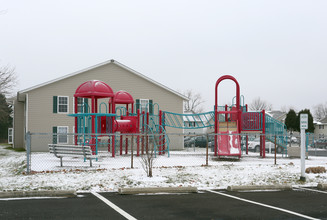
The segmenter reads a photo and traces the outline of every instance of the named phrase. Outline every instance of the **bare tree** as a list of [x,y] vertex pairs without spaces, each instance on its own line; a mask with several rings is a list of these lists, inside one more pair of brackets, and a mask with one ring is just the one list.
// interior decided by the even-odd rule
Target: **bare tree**
[[260,97],[255,98],[250,104],[249,107],[250,110],[255,111],[270,110],[268,111],[272,110],[272,104],[269,103],[263,100],[262,101]]
[[205,102],[202,97],[200,93],[196,93],[192,90],[187,90],[184,94],[189,100],[184,102],[184,111],[192,111],[196,113],[204,112],[203,111],[203,107],[201,105]]
[[145,134],[146,144],[146,150],[145,154],[142,154],[141,157],[141,162],[142,166],[148,177],[153,177],[153,168],[155,157],[155,139],[151,134],[150,137],[148,132],[147,130]]
[[0,93],[6,95],[10,94],[17,83],[17,79],[15,69],[14,67],[10,67],[9,65],[1,67],[0,68]]
[[296,113],[298,111],[296,107],[291,105],[287,106],[285,105],[283,106],[282,106],[280,110],[282,110],[280,111],[286,113],[289,112],[292,108]]
[[323,103],[325,104],[319,104],[315,106],[314,107],[314,115],[316,119],[317,120],[319,121],[327,117],[327,102]]
[[6,14],[7,12],[7,10],[0,10],[0,15]]

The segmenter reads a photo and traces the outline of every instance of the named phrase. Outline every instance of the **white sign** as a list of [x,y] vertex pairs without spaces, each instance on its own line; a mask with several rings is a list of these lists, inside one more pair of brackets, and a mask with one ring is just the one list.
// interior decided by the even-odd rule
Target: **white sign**
[[300,129],[308,129],[308,114],[300,114]]
[[305,146],[306,140],[305,129],[308,129],[308,114],[300,114],[300,119],[301,137],[301,175],[300,179],[301,181],[305,181],[306,180],[305,173]]

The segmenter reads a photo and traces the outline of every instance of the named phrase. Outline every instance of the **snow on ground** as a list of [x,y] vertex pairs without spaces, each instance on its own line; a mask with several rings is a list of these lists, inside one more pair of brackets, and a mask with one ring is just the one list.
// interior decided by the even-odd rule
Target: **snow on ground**
[[[26,159],[25,152],[15,152],[10,150],[4,149],[4,146],[0,146],[0,159],[1,163],[0,172],[0,191],[23,190],[66,190],[89,191],[116,191],[121,187],[150,187],[195,186],[201,189],[218,189],[225,188],[230,185],[261,185],[284,184],[301,185],[300,178],[300,159],[290,159],[278,155],[276,166],[274,162],[273,154],[264,159],[259,157],[257,153],[252,153],[242,156],[241,160],[222,160],[218,161],[210,151],[209,162],[209,166],[205,166],[206,160],[204,153],[205,149],[191,150],[180,152],[172,152],[169,158],[165,155],[156,158],[152,178],[148,177],[143,169],[140,157],[134,157],[134,168],[131,168],[131,160],[130,155],[126,156],[117,156],[113,158],[107,153],[102,153],[97,161],[93,161],[93,168],[89,167],[89,161],[83,162],[83,159],[75,159],[63,158],[64,167],[60,167],[60,160],[49,153],[34,153],[31,158],[33,174],[28,175],[24,174],[26,167]],[[319,183],[327,183],[327,173],[322,174],[307,174],[307,179],[306,186],[315,186]],[[306,167],[322,166],[327,169],[327,157],[310,157],[306,162]]]

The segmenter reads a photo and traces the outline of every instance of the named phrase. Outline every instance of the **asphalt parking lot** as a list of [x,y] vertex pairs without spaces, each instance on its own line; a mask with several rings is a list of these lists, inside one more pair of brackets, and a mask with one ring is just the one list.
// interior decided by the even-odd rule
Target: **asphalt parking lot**
[[327,219],[327,191],[320,191],[311,187],[310,189],[295,189],[288,191],[228,192],[224,190],[200,191],[198,193],[182,194],[158,194],[136,195],[121,195],[117,193],[80,193],[77,197],[67,198],[1,199],[0,202],[0,219]]

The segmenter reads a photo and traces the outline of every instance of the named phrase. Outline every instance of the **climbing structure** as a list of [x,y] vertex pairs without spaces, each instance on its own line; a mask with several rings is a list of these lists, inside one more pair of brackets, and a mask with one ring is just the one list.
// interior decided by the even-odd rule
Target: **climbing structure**
[[[68,116],[75,117],[75,144],[90,145],[93,151],[93,154],[97,155],[101,139],[107,140],[108,151],[111,151],[113,157],[115,156],[117,141],[119,138],[120,154],[122,154],[123,141],[123,136],[125,136],[125,154],[127,154],[128,148],[128,138],[136,136],[137,150],[137,155],[140,155],[140,145],[142,149],[141,154],[144,154],[144,148],[148,149],[148,144],[151,142],[154,146],[154,152],[159,154],[169,152],[169,141],[160,120],[149,122],[150,117],[149,112],[134,112],[134,99],[127,91],[119,91],[114,93],[110,86],[103,82],[96,80],[91,80],[80,85],[76,90],[74,96],[75,108],[75,113]],[[98,103],[100,99],[105,99],[105,102]],[[91,100],[91,105],[87,104],[89,99]],[[117,115],[116,111],[120,112]],[[144,147],[145,142],[146,146]]]
[[[286,126],[282,123],[267,115],[264,110],[261,112],[247,112],[247,106],[244,106],[244,96],[243,99],[243,106],[241,103],[240,87],[237,81],[234,77],[228,75],[224,75],[217,80],[215,88],[215,113],[214,111],[215,119],[215,145],[214,152],[215,156],[236,156],[241,157],[241,134],[246,135],[246,142],[248,139],[248,134],[260,134],[260,155],[265,158],[265,144],[266,140],[273,141],[276,139],[276,143],[282,151],[286,153],[286,149],[287,139],[286,141],[287,133]],[[236,103],[229,107],[225,105],[225,110],[218,106],[218,85],[224,80],[233,80],[236,86]],[[246,144],[246,152],[248,152],[247,144]]]
[[[214,111],[197,114],[182,114],[165,111],[161,111],[158,104],[150,102],[140,113],[140,104],[136,102],[135,106],[133,97],[127,91],[119,91],[114,93],[110,86],[100,81],[94,80],[85,82],[78,87],[75,93],[75,113],[70,115],[75,117],[75,144],[89,145],[93,150],[94,154],[98,154],[98,147],[101,141],[101,137],[106,137],[108,149],[115,156],[117,141],[120,146],[120,154],[123,154],[123,135],[125,135],[125,152],[127,155],[128,147],[128,138],[136,136],[137,150],[137,156],[148,150],[148,144],[153,142],[155,154],[169,153],[169,138],[165,131],[166,127],[170,127],[183,129],[206,128],[214,128],[214,150],[214,156],[232,156],[241,157],[241,136],[245,135],[247,141],[249,134],[260,134],[260,155],[265,156],[265,141],[275,141],[282,151],[286,153],[287,134],[285,125],[266,114],[264,110],[261,112],[248,112],[247,105],[244,105],[244,97],[240,95],[240,88],[239,84],[235,78],[228,75],[224,75],[217,80],[215,87],[215,102]],[[231,106],[218,106],[218,85],[225,80],[232,80],[236,86],[236,96],[233,98]],[[186,126],[187,122],[194,122],[192,127]],[[105,99],[105,102],[98,103],[100,99]],[[87,100],[91,99],[91,104],[89,105]]]

